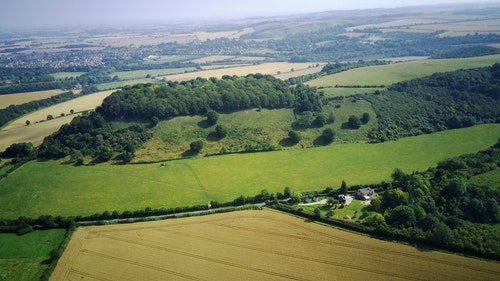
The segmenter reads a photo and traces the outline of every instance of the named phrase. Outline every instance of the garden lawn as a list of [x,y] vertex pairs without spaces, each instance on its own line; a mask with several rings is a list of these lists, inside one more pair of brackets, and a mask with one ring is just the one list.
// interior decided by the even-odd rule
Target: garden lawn
[[185,206],[207,204],[212,200],[222,202],[230,201],[241,195],[252,196],[265,189],[272,193],[281,192],[287,186],[296,191],[323,189],[328,186],[338,188],[344,179],[348,185],[377,183],[390,180],[390,175],[396,167],[408,173],[425,169],[444,159],[485,149],[497,142],[500,135],[500,124],[487,124],[464,129],[445,131],[433,134],[401,139],[397,141],[374,144],[357,143],[333,145],[308,149],[293,149],[264,153],[234,154],[210,157],[200,157],[166,162],[166,167],[162,167],[159,163],[151,164],[117,165],[104,164],[78,167],[61,164],[62,161],[30,162],[0,181],[0,213],[2,218],[16,218],[20,216],[37,217],[41,215],[88,215],[105,211],[118,211],[143,209],[148,206],[153,208]]

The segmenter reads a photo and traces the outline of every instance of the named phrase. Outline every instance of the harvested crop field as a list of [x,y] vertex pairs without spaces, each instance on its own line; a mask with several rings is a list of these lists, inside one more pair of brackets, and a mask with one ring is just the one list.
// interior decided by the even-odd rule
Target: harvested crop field
[[[233,75],[244,76],[248,74],[257,73],[275,75],[282,74],[280,75],[288,74],[292,77],[303,75],[300,71],[307,71],[308,74],[312,71],[319,72],[326,63],[289,63],[281,62],[279,63],[264,63],[256,65],[236,67],[217,69],[193,72],[173,75],[163,76],[162,77],[158,76],[157,79],[163,79],[174,81],[187,81],[199,77],[209,79],[207,78],[215,77],[220,78],[225,75]],[[314,65],[318,64],[317,67]]]
[[500,264],[439,252],[420,250],[412,247],[379,240],[335,229],[277,212],[265,210],[261,211],[242,211],[213,215],[134,224],[84,227],[78,228],[61,258],[50,280],[178,280],[182,279],[203,280],[415,280],[496,280],[500,274]]
[[32,101],[44,99],[53,96],[66,92],[62,90],[46,90],[44,91],[27,92],[23,93],[9,94],[0,95],[0,109],[4,109],[11,105],[17,105],[25,103]]
[[[110,90],[82,96],[68,101],[35,111],[13,121],[1,129],[0,134],[0,151],[2,151],[13,143],[24,142],[31,142],[35,145],[40,145],[44,137],[58,130],[61,125],[71,122],[75,115],[70,115],[70,110],[73,109],[75,113],[94,109],[102,103],[104,99],[116,90]],[[55,119],[47,120],[47,115],[52,115]],[[26,126],[26,120],[30,121],[32,125]],[[60,115],[64,112],[64,116]]]

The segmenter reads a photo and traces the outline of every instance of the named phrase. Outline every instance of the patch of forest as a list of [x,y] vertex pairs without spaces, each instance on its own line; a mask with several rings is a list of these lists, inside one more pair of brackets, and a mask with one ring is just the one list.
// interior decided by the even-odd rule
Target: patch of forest
[[[207,120],[199,126],[214,126],[214,122],[210,120],[210,114],[218,112],[231,112],[253,108],[265,108],[269,109],[286,108],[293,108],[298,115],[304,112],[321,112],[321,97],[316,93],[315,89],[302,84],[291,88],[288,83],[268,75],[255,74],[244,77],[226,76],[221,79],[197,79],[186,82],[171,82],[159,85],[141,84],[125,87],[106,98],[97,110],[81,117],[75,117],[70,124],[63,125],[59,131],[47,137],[38,149],[38,156],[42,158],[60,158],[70,155],[73,161],[82,162],[82,156],[92,156],[95,162],[103,162],[111,159],[118,155],[117,159],[127,162],[131,160],[136,149],[142,146],[152,135],[152,128],[161,120],[169,119],[177,116],[198,115],[207,115]],[[115,129],[111,123],[118,120],[142,120],[142,124],[137,124],[124,128]],[[191,150],[196,151],[192,146]]]
[[443,130],[466,127],[481,123],[491,123],[500,121],[500,64],[496,63],[490,67],[467,70],[461,70],[445,73],[436,73],[427,77],[397,83],[389,87],[387,91],[377,92],[373,95],[361,95],[357,96],[370,101],[378,117],[378,127],[371,132],[369,137],[376,142],[396,139],[403,137],[430,133]]

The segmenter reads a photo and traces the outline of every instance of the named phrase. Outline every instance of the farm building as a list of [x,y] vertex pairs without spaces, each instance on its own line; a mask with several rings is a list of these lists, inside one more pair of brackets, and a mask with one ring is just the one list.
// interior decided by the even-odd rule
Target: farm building
[[356,195],[359,199],[364,200],[370,200],[375,194],[374,190],[369,187],[366,188],[358,189],[356,193]]

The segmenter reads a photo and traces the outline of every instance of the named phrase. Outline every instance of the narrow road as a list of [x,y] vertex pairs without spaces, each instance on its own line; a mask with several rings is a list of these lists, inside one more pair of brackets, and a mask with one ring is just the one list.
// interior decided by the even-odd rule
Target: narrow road
[[[241,206],[233,206],[229,207],[224,207],[212,209],[192,211],[176,213],[163,215],[159,215],[143,217],[135,217],[123,218],[104,220],[82,221],[75,222],[78,226],[93,225],[103,223],[103,224],[110,223],[117,223],[138,220],[142,221],[145,220],[158,220],[172,218],[179,216],[194,215],[205,214],[203,213],[209,214],[209,213],[222,211],[234,208],[243,207]],[[264,207],[266,203],[255,203],[257,204],[252,204],[253,206]]]

